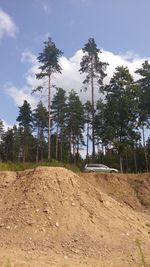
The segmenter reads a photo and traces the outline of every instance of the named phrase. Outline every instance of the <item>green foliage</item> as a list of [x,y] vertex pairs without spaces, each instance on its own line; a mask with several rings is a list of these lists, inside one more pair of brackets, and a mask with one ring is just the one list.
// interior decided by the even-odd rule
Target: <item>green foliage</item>
[[[97,47],[94,38],[90,38],[83,48],[83,57],[80,64],[80,73],[84,74],[85,79],[82,83],[86,86],[90,86],[92,98],[83,104],[78,95],[73,89],[67,94],[63,88],[55,87],[51,84],[53,74],[62,72],[59,63],[59,59],[63,54],[55,45],[50,37],[44,44],[44,49],[39,55],[38,60],[40,64],[39,73],[36,75],[37,79],[44,79],[44,84],[33,90],[42,92],[44,88],[48,90],[48,111],[40,100],[36,108],[32,113],[29,103],[25,100],[23,104],[19,109],[19,114],[17,118],[19,125],[5,131],[3,125],[2,120],[0,120],[0,161],[8,163],[1,168],[22,169],[25,165],[21,162],[32,162],[31,167],[38,161],[45,163],[48,154],[49,165],[54,159],[61,164],[72,163],[82,169],[82,164],[86,162],[96,162],[119,168],[119,159],[120,161],[120,169],[129,172],[142,172],[148,169],[148,164],[144,163],[150,161],[150,140],[144,141],[142,146],[140,142],[141,134],[140,128],[143,129],[143,141],[144,139],[144,128],[149,127],[150,119],[150,65],[147,60],[143,63],[141,68],[136,71],[141,77],[136,83],[126,67],[117,67],[113,76],[107,86],[103,86],[103,79],[106,75],[105,71],[108,64],[100,61],[99,57],[101,52]],[[103,93],[103,100],[101,97],[95,104],[94,95],[94,91],[101,88]],[[86,146],[86,161],[84,162],[81,157],[81,152],[84,146]],[[49,98],[52,85],[56,90],[52,100]],[[92,156],[88,151],[91,150],[91,142],[92,144]],[[17,162],[14,165],[10,162]]]
[[[57,73],[61,73],[61,67],[59,64],[59,59],[62,55],[62,51],[57,48],[55,44],[50,37],[49,39],[48,37],[48,41],[44,42],[44,48],[42,54],[41,52],[38,58],[37,58],[40,65],[39,70],[40,68],[40,72],[36,74],[36,78],[38,79],[42,79],[46,77],[48,78],[47,84],[48,92],[48,160],[52,159],[51,158],[51,141],[50,143],[51,135],[51,131],[50,133],[51,127],[51,98],[50,100],[51,93],[50,95],[51,89],[51,82],[52,74]],[[36,89],[40,91],[44,90],[43,89],[43,86],[40,86]]]
[[30,104],[25,100],[22,106],[20,107],[19,108],[19,116],[17,118],[18,123],[19,121],[20,131],[20,151],[22,159],[24,162],[29,159],[29,145],[31,141],[32,137],[31,133],[32,123],[32,113]]
[[55,143],[55,155],[56,159],[64,160],[64,148],[66,151],[67,147],[65,145],[65,133],[66,121],[67,103],[66,104],[67,99],[65,90],[61,88],[57,88],[56,86],[56,93],[53,98],[52,103],[51,110],[52,108],[52,116],[53,124],[56,128]]
[[3,122],[0,118],[0,139],[1,141],[2,136],[4,132],[4,127]]
[[148,61],[145,61],[140,69],[136,70],[136,73],[140,75],[141,77],[137,82],[137,83],[140,87],[139,102],[139,110],[140,108],[139,117],[139,125],[143,125],[142,126],[145,124],[149,125],[150,111],[150,104],[149,106],[150,100],[150,65]]
[[23,127],[24,131],[28,131],[30,128],[31,126],[32,128],[32,113],[30,104],[25,100],[24,101],[24,102],[22,106],[20,107],[19,108],[19,114],[17,118],[18,123],[19,121],[19,126]]
[[84,106],[85,121],[86,135],[86,153],[87,163],[89,160],[89,142],[91,138],[90,130],[90,126],[92,123],[92,106],[90,101],[87,101]]
[[67,134],[69,141],[70,139],[70,160],[71,158],[71,148],[73,148],[73,156],[74,164],[79,158],[79,150],[80,146],[84,145],[83,134],[84,125],[85,121],[84,112],[84,108],[82,103],[79,98],[79,97],[76,92],[72,89],[70,93],[69,91],[68,103],[67,110],[66,124],[67,122],[66,133]]
[[66,112],[67,105],[66,102],[67,98],[66,97],[66,91],[62,88],[57,88],[56,86],[56,92],[54,96],[53,95],[52,106],[52,113],[54,122],[60,127],[65,124]]
[[37,106],[33,113],[33,122],[34,130],[36,134],[36,142],[35,140],[36,146],[36,161],[43,160],[44,152],[45,138],[45,134],[44,134],[48,127],[48,113],[45,107],[44,107],[42,102],[40,101]]
[[85,85],[90,83],[92,78],[96,80],[99,86],[103,84],[103,80],[106,75],[105,71],[108,64],[100,61],[99,58],[99,54],[101,53],[100,49],[98,49],[96,44],[94,38],[89,38],[83,49],[82,49],[84,54],[82,58],[82,60],[80,64],[80,73],[85,73],[87,74],[85,79],[83,82]]
[[68,132],[72,132],[72,135],[76,136],[80,136],[82,131],[84,128],[84,124],[85,120],[84,115],[84,108],[81,101],[80,101],[79,97],[76,92],[72,89],[70,93],[69,91],[68,103],[67,110],[67,124]]
[[[103,79],[104,79],[106,75],[105,71],[108,64],[100,61],[99,56],[101,52],[100,49],[98,49],[96,44],[94,38],[89,38],[88,43],[86,43],[83,49],[82,48],[84,54],[80,63],[80,70],[79,70],[81,74],[86,74],[86,76],[83,82],[84,85],[86,86],[90,84],[91,88],[91,99],[92,113],[91,111],[92,117],[91,123],[92,131],[92,147],[93,153],[92,151],[93,156],[93,160],[95,156],[95,135],[94,120],[95,114],[94,101],[94,97],[95,85],[97,85],[98,89],[102,91]],[[85,87],[85,90],[87,90],[87,87]]]
[[35,168],[39,166],[56,167],[63,167],[68,169],[74,172],[80,172],[80,170],[76,165],[67,163],[59,162],[61,161],[52,160],[51,162],[47,161],[40,162],[36,163],[28,162],[23,163],[15,162],[14,163],[10,162],[4,163],[0,163],[0,171],[22,171],[27,169],[31,169]]
[[41,127],[42,129],[46,128],[48,123],[47,124],[48,118],[48,114],[47,110],[44,106],[42,102],[40,101],[37,105],[37,106],[33,113],[33,123],[34,127]]
[[38,68],[40,69],[40,73],[36,74],[37,79],[40,79],[46,76],[48,76],[53,73],[58,72],[60,73],[61,72],[61,68],[58,61],[59,61],[60,56],[62,56],[62,51],[57,48],[55,44],[52,40],[53,39],[49,38],[47,39],[49,40],[44,42],[44,47],[43,52],[39,54],[38,58],[37,58],[39,62],[42,65]]
[[[113,77],[110,81],[109,85],[105,86],[106,96],[106,103],[103,109],[102,105],[102,112],[104,119],[104,133],[103,131],[104,140],[108,141],[111,145],[115,146],[121,158],[124,153],[125,149],[128,145],[133,145],[139,139],[139,135],[137,132],[137,121],[139,113],[137,97],[138,97],[139,87],[133,83],[133,79],[129,72],[128,68],[124,67],[117,67]],[[122,166],[119,167],[122,169]]]

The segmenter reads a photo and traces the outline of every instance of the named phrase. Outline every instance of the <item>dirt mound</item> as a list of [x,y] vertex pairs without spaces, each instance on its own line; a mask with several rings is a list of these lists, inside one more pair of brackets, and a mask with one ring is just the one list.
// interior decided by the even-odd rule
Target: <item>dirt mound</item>
[[121,203],[123,203],[138,211],[141,211],[150,212],[150,175],[149,173],[139,174],[109,174],[91,173],[87,174],[83,173],[80,175],[85,178],[85,180],[109,195]]
[[4,190],[16,179],[16,172],[7,171],[3,171],[3,173],[1,170],[0,175],[0,198],[1,196],[2,195]]
[[[76,266],[84,266],[83,261],[86,257],[86,266],[98,266],[88,262],[95,258],[97,263],[107,262],[109,266],[134,266],[138,260],[138,253],[136,243],[136,239],[140,240],[145,256],[149,255],[150,243],[149,237],[150,233],[149,214],[135,211],[130,207],[124,203],[119,202],[106,194],[107,193],[111,194],[116,187],[109,184],[112,189],[110,193],[106,185],[110,177],[106,175],[102,184],[98,186],[97,176],[87,178],[75,174],[63,168],[47,167],[41,167],[34,170],[29,170],[17,173],[16,175],[12,174],[10,181],[1,193],[0,204],[0,245],[1,249],[15,249],[20,248],[24,251],[46,252],[51,251],[59,257],[74,257],[78,258],[81,265],[76,263]],[[36,266],[48,266],[40,263]],[[93,178],[91,184],[87,180]],[[127,189],[122,187],[122,192]],[[108,265],[98,265],[102,267]],[[72,265],[63,265],[66,266],[74,266]]]

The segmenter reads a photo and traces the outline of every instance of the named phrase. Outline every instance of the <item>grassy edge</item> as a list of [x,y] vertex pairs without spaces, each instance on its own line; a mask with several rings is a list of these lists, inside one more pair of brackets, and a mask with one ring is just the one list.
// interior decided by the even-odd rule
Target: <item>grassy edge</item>
[[56,167],[63,167],[76,173],[81,171],[80,170],[77,166],[76,166],[73,164],[65,164],[65,163],[54,160],[50,162],[44,162],[34,163],[28,162],[24,163],[18,162],[14,163],[10,162],[4,163],[0,163],[0,171],[22,171],[28,169],[33,169],[37,167],[43,166]]

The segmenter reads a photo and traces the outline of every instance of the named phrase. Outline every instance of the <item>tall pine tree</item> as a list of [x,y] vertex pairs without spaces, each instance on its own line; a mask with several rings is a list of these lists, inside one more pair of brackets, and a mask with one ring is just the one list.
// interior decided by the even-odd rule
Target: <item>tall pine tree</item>
[[[48,98],[48,160],[52,159],[51,158],[50,144],[50,140],[51,134],[50,136],[51,120],[51,85],[52,77],[54,73],[61,73],[61,68],[59,63],[59,59],[62,55],[62,51],[57,48],[55,44],[52,40],[53,39],[49,38],[48,41],[44,42],[44,47],[43,52],[39,54],[38,58],[37,58],[40,65],[39,70],[40,68],[40,72],[36,74],[36,78],[38,79],[42,79],[47,78]],[[40,87],[36,89],[40,89],[39,90],[43,89],[43,87]]]
[[94,38],[89,38],[88,42],[87,42],[82,50],[84,55],[83,56],[80,65],[80,73],[86,74],[86,76],[83,82],[84,85],[89,85],[90,83],[91,90],[91,94],[92,114],[92,150],[93,160],[95,156],[95,140],[94,121],[95,112],[94,99],[94,93],[96,85],[100,91],[100,87],[102,90],[103,80],[106,75],[105,71],[108,64],[100,61],[99,56],[101,52],[100,49],[98,49],[96,44]]

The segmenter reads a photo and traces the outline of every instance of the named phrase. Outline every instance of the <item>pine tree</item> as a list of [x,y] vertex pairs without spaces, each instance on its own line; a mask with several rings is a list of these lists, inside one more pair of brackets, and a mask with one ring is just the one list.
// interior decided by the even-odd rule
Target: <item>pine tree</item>
[[120,156],[120,169],[122,172],[122,156],[127,146],[138,140],[139,136],[137,132],[138,125],[137,120],[139,114],[138,105],[138,100],[139,88],[134,82],[132,77],[129,72],[128,68],[124,67],[117,67],[113,77],[112,78],[109,85],[105,87],[106,93],[106,103],[104,112],[105,124],[105,134],[108,140],[112,142],[112,143],[117,149]]
[[[94,123],[95,129],[95,134],[97,139],[98,155],[98,160],[100,163],[100,156],[104,154],[103,153],[104,147],[108,146],[109,142],[109,137],[108,139],[106,129],[107,127],[105,119],[105,112],[104,114],[105,107],[105,103],[101,98],[97,101],[96,106],[96,111]],[[101,149],[100,147],[101,144]]]
[[85,115],[86,129],[86,158],[88,163],[89,161],[89,141],[91,137],[90,134],[90,127],[92,120],[92,106],[90,101],[87,101],[84,106]]
[[148,61],[145,61],[140,69],[136,70],[136,73],[140,75],[143,78],[140,78],[137,82],[137,83],[140,87],[141,91],[140,89],[139,106],[140,111],[139,114],[139,125],[142,129],[143,138],[143,142],[145,158],[146,167],[147,173],[149,168],[148,165],[148,161],[146,148],[145,137],[145,126],[149,127],[150,121],[150,81],[150,65]]
[[21,145],[20,140],[19,131],[16,125],[14,125],[12,129],[13,133],[13,161],[17,162],[18,160],[19,162],[19,154]]
[[93,157],[94,159],[95,155],[95,142],[94,123],[95,110],[94,103],[94,97],[95,83],[97,84],[98,88],[98,89],[102,89],[103,81],[103,80],[106,75],[105,71],[108,64],[100,61],[99,56],[101,52],[100,49],[98,49],[96,44],[94,38],[89,38],[88,43],[86,43],[83,49],[82,48],[84,54],[82,58],[82,60],[80,64],[81,67],[79,71],[84,74],[85,73],[86,73],[86,77],[84,81],[83,82],[84,85],[86,85],[90,84],[91,90],[91,94],[92,114],[92,145],[93,153],[92,151]]
[[7,161],[12,161],[14,160],[13,155],[13,146],[14,142],[13,137],[13,131],[12,129],[8,129],[5,133],[3,137],[3,146],[4,160]]
[[[69,91],[68,103],[67,112],[67,131],[69,139],[70,147],[70,158],[72,153],[73,155],[74,162],[75,164],[79,156],[80,145],[82,145],[84,144],[83,137],[83,132],[85,120],[84,112],[84,108],[82,103],[79,98],[79,97],[76,92],[72,89],[70,93]],[[72,152],[73,150],[73,154]]]
[[66,101],[67,99],[65,90],[64,90],[61,88],[56,88],[56,93],[53,98],[52,103],[52,108],[51,106],[52,112],[53,120],[56,127],[56,161],[58,158],[58,140],[60,140],[60,159],[62,162],[63,158],[63,147],[64,135],[66,116],[66,108],[67,106]]
[[0,143],[2,141],[2,137],[4,133],[4,127],[3,122],[0,118]]
[[38,162],[40,157],[40,160],[43,160],[43,152],[45,141],[44,131],[48,128],[48,113],[45,107],[44,107],[42,102],[40,101],[37,106],[33,113],[33,123],[36,133],[37,137],[36,154],[36,162]]
[[18,120],[19,124],[21,131],[20,130],[21,136],[20,134],[21,142],[22,154],[23,162],[25,162],[29,155],[28,151],[29,147],[29,141],[31,137],[32,119],[32,113],[30,104],[25,100],[22,106],[20,107],[19,108],[19,116],[17,118],[17,122]]
[[3,122],[0,118],[0,162],[2,160],[3,152],[3,147],[2,143],[4,132],[4,127]]
[[[38,79],[42,79],[46,78],[48,79],[47,83],[48,87],[48,160],[52,159],[51,158],[50,144],[50,140],[51,134],[50,136],[51,120],[51,85],[52,77],[54,73],[61,73],[61,68],[59,64],[59,59],[62,55],[62,51],[57,48],[55,44],[52,40],[53,39],[49,38],[48,41],[44,42],[44,47],[43,52],[39,54],[38,58],[37,58],[40,64],[39,70],[40,68],[40,73],[36,74],[36,78]],[[42,90],[43,88],[44,87],[40,87],[36,89]]]

